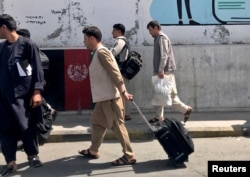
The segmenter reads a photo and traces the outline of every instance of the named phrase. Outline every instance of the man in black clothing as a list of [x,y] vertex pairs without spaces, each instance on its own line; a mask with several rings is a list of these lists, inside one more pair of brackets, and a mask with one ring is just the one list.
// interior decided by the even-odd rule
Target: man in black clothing
[[[46,100],[45,98],[42,98],[42,102],[41,106],[42,112],[42,118],[41,115],[32,115],[37,117],[40,118],[37,123],[38,132],[39,136],[38,135],[39,145],[43,145],[45,141],[46,140],[48,139],[52,129],[52,126],[56,118],[56,110],[53,108],[51,106]],[[40,50],[39,52],[42,64],[43,70],[47,70],[49,65],[49,59],[45,53],[44,53]],[[28,38],[32,37],[28,29],[19,29],[16,31],[18,35]],[[23,144],[19,142],[18,145],[18,149],[23,149]],[[46,83],[46,81],[43,82]]]
[[39,160],[38,153],[39,153],[36,129],[36,119],[30,119],[30,111],[41,111],[40,104],[41,106],[42,100],[41,91],[43,90],[44,80],[44,76],[39,54],[39,50],[35,43],[31,40],[18,35],[16,32],[16,21],[9,14],[2,14],[0,17],[0,39],[6,39],[5,41],[0,43],[0,79],[3,84],[0,85],[0,124],[1,146],[4,157],[7,164],[1,171],[1,175],[3,176],[17,169],[16,160],[17,140],[22,139],[24,146],[24,150],[28,157],[29,165],[32,167],[38,167],[42,165],[41,161]]

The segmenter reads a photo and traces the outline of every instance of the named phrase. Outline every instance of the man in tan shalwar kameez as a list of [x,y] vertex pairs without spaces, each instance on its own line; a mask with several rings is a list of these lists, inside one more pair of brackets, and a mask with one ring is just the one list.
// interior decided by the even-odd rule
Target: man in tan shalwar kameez
[[84,156],[90,158],[94,159],[99,158],[99,148],[101,144],[106,133],[107,129],[111,129],[118,139],[120,141],[124,155],[111,163],[114,165],[122,165],[135,164],[136,160],[132,149],[128,133],[126,128],[124,124],[124,105],[123,99],[129,100],[133,100],[133,95],[129,94],[126,89],[123,79],[115,59],[111,52],[107,48],[103,46],[101,42],[102,36],[101,31],[97,27],[91,26],[93,27],[88,27],[83,30],[84,38],[84,42],[87,48],[94,52],[93,58],[89,67],[90,81],[93,102],[96,104],[91,117],[92,130],[91,145],[88,149],[80,150],[79,153]]

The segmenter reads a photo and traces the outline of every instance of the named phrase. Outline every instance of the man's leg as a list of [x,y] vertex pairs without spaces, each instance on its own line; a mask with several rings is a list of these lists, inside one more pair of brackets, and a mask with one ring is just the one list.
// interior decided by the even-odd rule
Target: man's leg
[[16,161],[16,155],[17,141],[17,137],[16,137],[12,135],[2,135],[1,138],[1,146],[2,152],[4,156],[5,160],[7,164],[13,161]]
[[28,157],[29,165],[32,167],[36,168],[42,166],[42,162],[41,162],[39,157],[38,155],[39,151],[38,147],[39,147],[38,143],[38,139],[35,127],[30,127],[22,133],[22,137],[21,138],[23,142],[24,150],[26,153]]
[[164,106],[154,106],[154,107],[156,111],[155,114],[156,112],[155,118],[160,119],[158,120],[163,120],[164,116]]
[[184,114],[184,122],[186,122],[189,118],[192,111],[192,107],[185,104],[180,100],[177,94],[178,93],[177,90],[176,84],[175,77],[173,73],[169,72],[170,73],[165,74],[165,78],[166,76],[168,80],[172,85],[172,90],[171,94],[172,102],[172,107],[178,111]]
[[126,128],[124,124],[124,121],[122,121],[123,111],[123,107],[122,98],[119,98],[117,99],[112,100],[112,107],[113,109],[108,112],[106,112],[106,116],[112,116],[113,114],[113,125],[111,128],[111,129],[114,133],[120,142],[123,149],[123,152],[127,158],[133,158],[134,156],[133,149],[132,151],[130,139]]
[[118,99],[113,101],[112,104],[113,109],[114,107],[113,114],[118,118],[114,119],[114,123],[111,129],[118,139],[120,141],[124,155],[121,157],[112,162],[112,164],[117,166],[122,165],[135,164],[136,162],[135,156],[132,149],[130,140],[128,132],[124,124],[124,121],[122,121],[123,107],[121,98]]
[[32,128],[29,128],[25,130],[22,134],[21,140],[23,141],[24,150],[28,156],[33,156],[38,154],[39,153],[38,146],[38,140],[36,130],[35,132],[34,127],[32,131]]
[[14,136],[10,135],[5,135],[1,136],[1,144],[2,152],[4,156],[6,163],[6,165],[1,168],[0,173],[1,176],[6,176],[10,173],[16,171],[17,166],[16,163],[16,154],[17,142],[17,138]]
[[101,147],[101,143],[102,143],[107,130],[106,128],[98,125],[94,125],[93,123],[92,128],[91,143],[91,145],[89,149],[89,150],[93,152],[98,153],[99,149],[100,145]]
[[99,158],[99,154],[98,152],[102,142],[103,142],[104,137],[107,129],[106,128],[96,124],[92,124],[92,129],[91,140],[91,144],[89,148],[87,149],[83,149],[78,151],[78,153],[82,155],[91,159],[95,159]]
[[113,133],[114,133],[120,142],[123,150],[122,150],[126,157],[129,159],[134,157],[134,155],[131,145],[130,139],[126,128],[124,124],[125,123],[120,123],[116,121],[114,124],[114,126],[112,128]]
[[171,94],[172,102],[172,107],[178,111],[184,114],[188,109],[189,107],[180,100],[177,94],[178,94],[176,84],[175,78],[174,74],[170,73],[166,74],[165,73],[165,78],[166,76],[168,80],[172,85],[172,90]]

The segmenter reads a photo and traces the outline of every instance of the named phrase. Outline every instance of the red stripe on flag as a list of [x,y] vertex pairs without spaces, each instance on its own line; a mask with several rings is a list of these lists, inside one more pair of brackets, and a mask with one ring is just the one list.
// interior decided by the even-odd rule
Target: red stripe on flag
[[89,70],[88,70],[90,63],[90,54],[89,50],[85,49],[70,49],[64,51],[64,62],[65,94],[65,110],[82,110],[91,109],[91,105],[92,103],[91,98],[91,94],[89,76]]

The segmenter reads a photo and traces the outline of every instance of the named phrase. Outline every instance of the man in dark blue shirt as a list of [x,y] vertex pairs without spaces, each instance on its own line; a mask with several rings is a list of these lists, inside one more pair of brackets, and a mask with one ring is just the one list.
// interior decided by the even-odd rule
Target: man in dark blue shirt
[[36,119],[30,119],[30,115],[31,111],[41,111],[40,107],[42,100],[41,91],[43,90],[44,80],[43,71],[39,55],[39,50],[35,43],[30,39],[19,36],[16,32],[16,21],[9,14],[2,14],[0,17],[0,39],[6,39],[4,42],[0,43],[0,79],[3,84],[0,85],[0,130],[2,150],[7,165],[0,171],[2,176],[3,176],[17,169],[16,161],[17,140],[22,139],[24,146],[24,150],[28,157],[29,165],[33,167],[40,167],[42,164],[38,156],[38,143],[36,129]]

